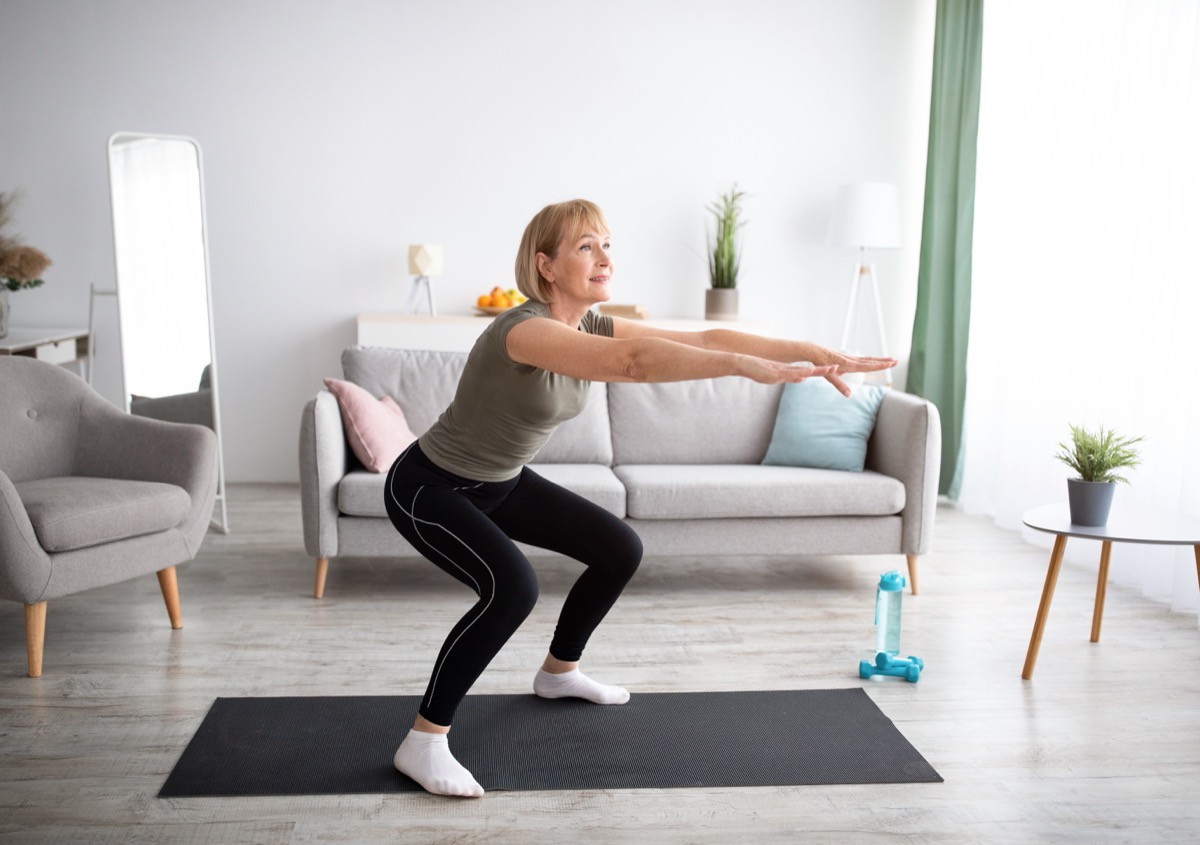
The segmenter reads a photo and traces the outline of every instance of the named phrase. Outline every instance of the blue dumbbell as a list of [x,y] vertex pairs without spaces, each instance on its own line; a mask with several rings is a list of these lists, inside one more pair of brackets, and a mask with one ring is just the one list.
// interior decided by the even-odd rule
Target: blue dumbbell
[[896,657],[880,651],[874,661],[860,660],[859,673],[861,678],[867,679],[875,675],[902,677],[913,683],[917,682],[924,665],[922,659],[912,656],[905,658]]

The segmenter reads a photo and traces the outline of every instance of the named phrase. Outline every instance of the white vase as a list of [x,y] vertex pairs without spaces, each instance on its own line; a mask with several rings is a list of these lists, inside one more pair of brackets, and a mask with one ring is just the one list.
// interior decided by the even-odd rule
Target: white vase
[[706,292],[705,320],[738,320],[738,291],[734,288],[710,288]]

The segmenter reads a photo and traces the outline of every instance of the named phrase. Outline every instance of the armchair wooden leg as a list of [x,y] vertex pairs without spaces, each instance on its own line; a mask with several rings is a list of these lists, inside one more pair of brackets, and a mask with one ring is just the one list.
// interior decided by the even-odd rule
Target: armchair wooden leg
[[316,566],[314,592],[314,598],[321,599],[323,595],[328,567],[328,558],[318,558],[316,561]]
[[906,555],[908,572],[911,589],[911,593],[915,595],[919,593],[918,584],[918,567],[919,555]]
[[24,605],[25,633],[27,650],[28,676],[34,678],[40,677],[42,672],[42,662],[44,643],[47,603],[43,601],[37,603]]
[[182,629],[180,604],[176,573],[176,568],[172,566],[157,572],[159,584],[166,606],[172,629]]

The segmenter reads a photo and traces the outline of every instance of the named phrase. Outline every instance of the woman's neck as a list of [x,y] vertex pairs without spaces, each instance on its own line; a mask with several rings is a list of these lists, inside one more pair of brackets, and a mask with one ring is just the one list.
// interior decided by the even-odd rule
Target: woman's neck
[[590,304],[554,301],[547,305],[552,318],[573,328],[578,328],[584,315],[590,308]]

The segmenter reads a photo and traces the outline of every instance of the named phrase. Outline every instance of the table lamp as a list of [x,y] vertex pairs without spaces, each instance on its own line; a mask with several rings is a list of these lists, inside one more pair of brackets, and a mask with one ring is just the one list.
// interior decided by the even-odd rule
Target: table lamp
[[[837,196],[827,238],[829,244],[858,247],[859,251],[855,265],[840,347],[842,351],[848,351],[851,328],[855,321],[860,286],[865,283],[870,287],[873,297],[879,345],[878,355],[886,357],[888,353],[875,267],[870,258],[870,249],[899,248],[901,244],[898,192],[896,186],[890,183],[869,182],[842,186]],[[890,371],[884,371],[887,386],[891,385]]]
[[420,298],[421,290],[425,293],[430,315],[436,317],[436,307],[429,278],[442,275],[442,248],[437,245],[421,244],[419,245],[410,245],[408,252],[408,265],[409,273],[415,276],[405,312],[415,314]]

